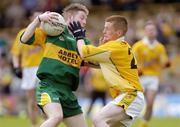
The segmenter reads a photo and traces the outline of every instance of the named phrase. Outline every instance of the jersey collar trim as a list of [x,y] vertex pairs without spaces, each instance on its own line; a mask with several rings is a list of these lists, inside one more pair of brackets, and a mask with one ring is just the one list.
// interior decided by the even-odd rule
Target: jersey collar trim
[[119,38],[115,41],[124,41],[125,39],[125,37],[123,36]]
[[150,43],[149,39],[147,38],[149,37],[144,37],[143,39],[143,43],[147,45],[151,48],[154,48],[158,42],[156,41],[158,40],[154,40],[153,43]]

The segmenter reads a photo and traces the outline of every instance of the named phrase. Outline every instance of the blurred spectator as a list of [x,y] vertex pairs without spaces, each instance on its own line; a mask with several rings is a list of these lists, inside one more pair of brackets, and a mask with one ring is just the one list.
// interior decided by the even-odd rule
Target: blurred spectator
[[85,67],[81,67],[80,72],[80,83],[81,85],[85,85],[85,77],[89,69],[89,67],[83,66]]
[[7,41],[1,38],[0,39],[0,54],[2,55],[3,54],[7,54],[8,52],[7,46],[8,47]]
[[94,5],[101,5],[102,3],[102,1],[100,0],[91,0],[91,4]]
[[[69,0],[70,3],[80,3],[88,7],[91,5],[91,0]],[[65,1],[67,0],[63,0]]]
[[179,2],[179,0],[154,0],[155,3],[164,3],[162,4],[166,3],[170,3]]
[[0,12],[0,28],[4,28],[5,26],[5,16],[4,12]]
[[22,0],[22,4],[23,8],[27,11],[25,11],[26,13],[26,17],[29,17],[30,16],[32,11],[37,7],[38,0]]
[[9,85],[11,84],[12,78],[12,74],[10,65],[7,59],[7,57],[6,53],[2,52],[0,55],[0,85],[2,89],[1,89],[2,91],[0,93],[5,94],[10,94],[10,89]]
[[112,10],[118,11],[117,10],[129,11],[133,11],[138,9],[139,1],[137,0],[109,0]]
[[7,5],[8,7],[11,2],[11,0],[1,0],[0,9],[0,28],[4,28],[5,27],[6,19],[5,14],[5,10],[7,9]]
[[14,0],[8,7],[6,10],[5,14],[6,14],[7,21],[6,22],[6,26],[11,27],[19,27],[21,26],[21,22],[24,20],[25,16],[25,10],[22,6],[21,4],[21,0]]
[[106,104],[106,94],[107,86],[106,84],[108,83],[106,83],[102,73],[100,69],[95,69],[91,68],[91,70],[90,68],[87,74],[86,81],[86,87],[87,91],[91,94],[90,95],[91,100],[90,105],[87,112],[87,116],[89,116],[94,104],[97,99],[100,99],[102,102],[103,106],[107,105]]
[[2,104],[3,108],[3,112],[2,110],[1,114],[7,113],[5,114],[11,114],[15,113],[13,111],[14,107],[11,94],[10,85],[12,81],[13,75],[11,71],[11,67],[7,59],[7,57],[6,53],[2,52],[4,53],[0,53],[0,100]]
[[169,43],[168,39],[165,37],[163,31],[161,30],[161,26],[159,25],[157,25],[157,40],[165,45]]
[[180,39],[180,11],[178,12],[177,13],[175,20],[175,24],[174,25],[176,26],[174,26],[176,33],[177,37],[179,37]]
[[[159,24],[159,30],[161,30],[162,34],[163,38],[164,37],[164,42],[166,42],[162,44],[167,44],[171,42],[172,42],[173,38],[175,34],[175,32],[169,22],[165,20],[161,20],[163,21]],[[162,42],[163,42],[163,40],[158,40]],[[160,39],[159,37],[158,39]]]
[[173,29],[169,23],[165,20],[164,19],[161,25],[161,28],[165,36],[165,37],[170,38],[173,34],[174,36],[174,32]]
[[68,0],[47,0],[47,2],[44,8],[44,11],[52,11],[57,12],[61,14],[62,14],[62,11],[65,6],[69,4]]

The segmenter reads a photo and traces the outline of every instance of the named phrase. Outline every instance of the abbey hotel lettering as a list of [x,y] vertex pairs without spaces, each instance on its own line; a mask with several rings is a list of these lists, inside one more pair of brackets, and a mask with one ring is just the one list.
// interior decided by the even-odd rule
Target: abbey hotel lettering
[[65,51],[61,49],[60,50],[58,53],[58,57],[63,61],[74,65],[78,65],[78,55],[74,53]]

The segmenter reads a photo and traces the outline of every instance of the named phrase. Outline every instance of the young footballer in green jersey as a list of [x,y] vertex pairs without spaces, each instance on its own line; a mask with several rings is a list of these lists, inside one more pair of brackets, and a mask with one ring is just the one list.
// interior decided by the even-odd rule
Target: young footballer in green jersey
[[[40,127],[57,127],[63,120],[68,127],[85,127],[87,126],[85,122],[81,108],[76,97],[73,92],[77,89],[79,81],[79,71],[81,64],[81,60],[79,55],[77,52],[76,40],[66,27],[63,33],[57,36],[46,36],[44,32],[40,29],[35,29],[40,25],[41,21],[46,22],[53,23],[57,17],[56,15],[48,12],[45,12],[34,19],[29,25],[23,34],[22,33],[21,39],[22,43],[37,45],[43,46],[44,50],[44,55],[38,70],[37,75],[40,80],[40,84],[36,87],[36,97],[38,105],[42,108],[44,112],[47,116],[47,120],[42,123]],[[84,5],[75,3],[68,6],[64,9],[63,15],[68,25],[72,20],[80,22],[83,27],[85,27],[86,23],[87,16],[89,12],[87,8]],[[83,38],[87,45],[89,43],[88,39]]]

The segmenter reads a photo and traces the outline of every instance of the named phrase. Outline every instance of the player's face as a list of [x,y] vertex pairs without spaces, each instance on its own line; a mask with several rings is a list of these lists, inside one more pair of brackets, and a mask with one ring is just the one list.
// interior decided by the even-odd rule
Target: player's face
[[114,29],[113,24],[110,22],[105,22],[103,33],[103,42],[111,41],[112,40],[117,40],[120,36],[120,31]]
[[74,15],[72,20],[75,21],[79,21],[82,27],[85,27],[86,23],[87,17],[86,13],[83,11],[79,11]]
[[156,38],[157,32],[156,26],[154,25],[148,25],[146,26],[145,27],[145,32],[146,36],[152,39]]

